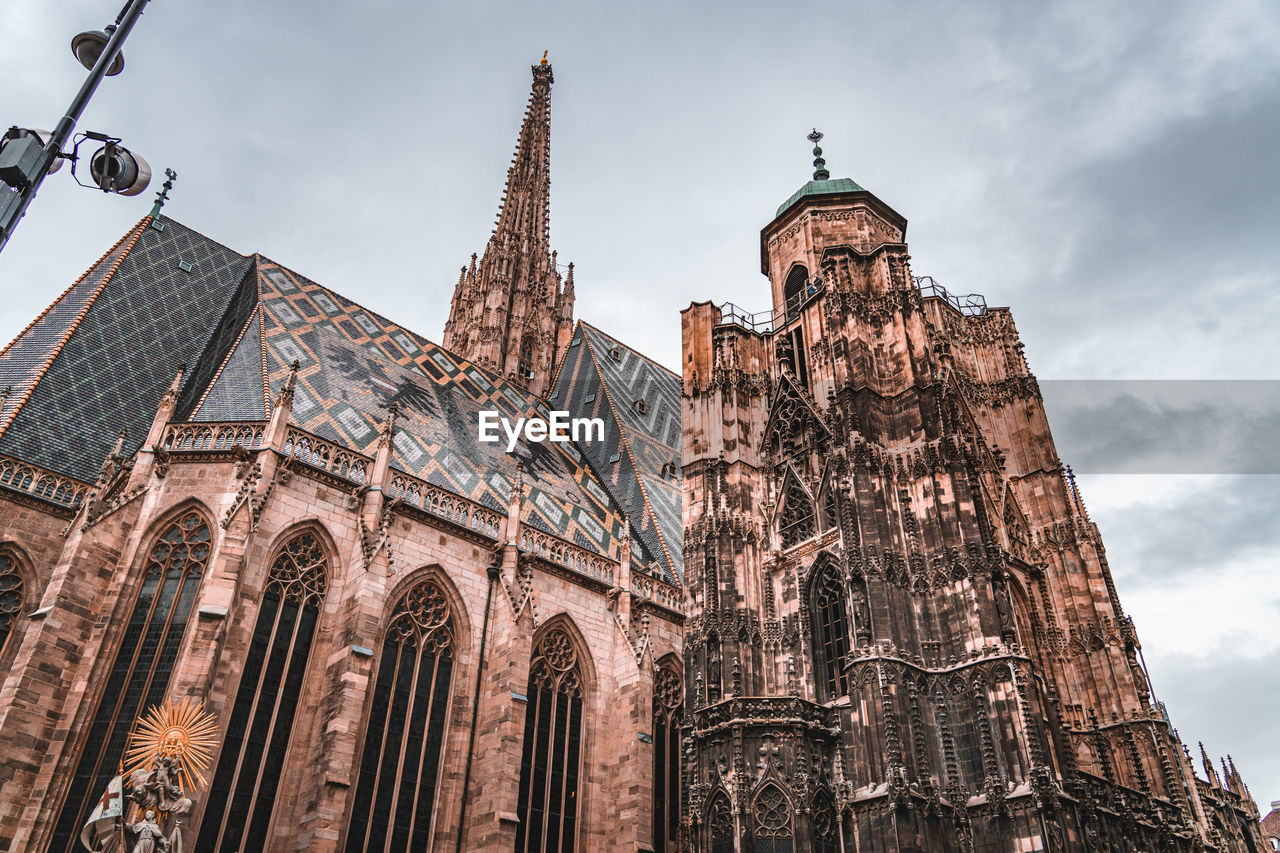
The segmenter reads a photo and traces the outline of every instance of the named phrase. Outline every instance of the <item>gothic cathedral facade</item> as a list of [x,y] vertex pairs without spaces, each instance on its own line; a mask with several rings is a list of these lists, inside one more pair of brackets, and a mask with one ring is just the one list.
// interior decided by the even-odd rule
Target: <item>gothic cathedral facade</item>
[[[869,192],[820,169],[761,232],[762,270],[772,284],[772,310],[758,315],[697,302],[683,312],[682,376],[574,315],[574,273],[549,246],[551,65],[532,66],[532,89],[492,237],[460,274],[440,345],[260,254],[240,254],[153,209],[0,354],[0,850],[71,853],[95,807],[109,803],[137,718],[162,700],[198,700],[217,722],[208,774],[183,792],[192,802],[157,817],[200,853],[271,851],[768,851],[1251,851],[1261,849],[1252,803],[1233,766],[1199,776],[1148,685],[1097,534],[1056,451],[1010,314],[911,277],[903,218]],[[536,419],[554,409],[603,422],[601,439],[521,444],[513,453],[476,440],[479,412]]]

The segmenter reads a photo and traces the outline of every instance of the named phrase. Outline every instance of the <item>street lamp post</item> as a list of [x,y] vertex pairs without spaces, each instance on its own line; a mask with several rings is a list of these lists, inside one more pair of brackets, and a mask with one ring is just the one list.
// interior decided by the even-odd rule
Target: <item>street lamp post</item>
[[[128,0],[115,21],[105,30],[82,33],[73,40],[72,48],[78,60],[88,68],[90,73],[52,133],[12,128],[0,152],[0,252],[4,248],[46,176],[56,170],[62,158],[75,158],[64,152],[76,124],[103,77],[119,73],[123,66],[122,46],[149,0]],[[107,143],[91,161],[91,173],[100,189],[133,195],[145,189],[150,173],[144,161],[117,145],[118,141],[100,134],[92,134],[88,137]]]

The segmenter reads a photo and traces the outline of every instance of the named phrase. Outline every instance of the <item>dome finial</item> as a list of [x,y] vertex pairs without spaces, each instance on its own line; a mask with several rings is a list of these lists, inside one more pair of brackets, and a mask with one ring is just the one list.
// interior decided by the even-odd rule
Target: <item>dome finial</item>
[[813,180],[817,180],[824,181],[830,179],[830,174],[825,167],[825,161],[822,157],[822,150],[818,144],[824,135],[815,128],[806,138],[814,144],[813,152],[814,158],[813,164],[815,170],[813,174]]

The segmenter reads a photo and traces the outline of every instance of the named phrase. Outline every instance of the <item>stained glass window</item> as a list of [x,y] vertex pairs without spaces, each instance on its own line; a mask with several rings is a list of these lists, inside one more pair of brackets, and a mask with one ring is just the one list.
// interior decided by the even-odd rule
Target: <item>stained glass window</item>
[[653,788],[653,848],[656,853],[675,851],[678,838],[680,814],[680,728],[683,706],[683,678],[673,664],[658,667],[655,676],[653,710],[653,743],[654,759]]
[[270,570],[214,778],[209,794],[196,850],[223,853],[266,849],[270,822],[317,623],[327,587],[327,561],[324,550],[314,533],[304,532],[290,540],[275,559]]
[[826,563],[819,571],[813,582],[814,652],[816,668],[827,699],[834,699],[847,694],[848,690],[847,678],[844,671],[845,659],[850,650],[850,636],[845,587],[836,571]]
[[517,853],[573,852],[576,836],[583,707],[580,669],[573,643],[564,630],[553,627],[535,647],[530,670],[517,813],[519,821],[515,846]]
[[437,583],[428,579],[410,590],[398,604],[392,616],[382,648],[346,844],[347,853],[428,849],[454,657],[454,625],[445,593]]
[[93,719],[49,848],[60,853],[80,852],[78,834],[108,784],[117,773],[130,726],[145,709],[163,700],[188,619],[191,615],[201,577],[207,567],[210,551],[210,529],[200,514],[191,510],[167,526],[149,550],[140,587],[111,668],[107,673]]

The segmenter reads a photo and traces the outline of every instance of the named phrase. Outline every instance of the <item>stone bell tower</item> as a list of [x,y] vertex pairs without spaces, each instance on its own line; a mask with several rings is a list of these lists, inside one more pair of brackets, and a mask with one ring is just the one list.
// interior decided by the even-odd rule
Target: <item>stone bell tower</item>
[[831,179],[814,131],[814,177],[783,203],[761,234],[761,267],[771,286],[772,311],[750,315],[735,306],[694,303],[683,312],[685,582],[691,603],[685,636],[687,696],[685,829],[697,851],[983,851],[1112,849],[1106,839],[1137,839],[1141,850],[1188,850],[1212,837],[1210,814],[1198,796],[1180,743],[1152,702],[1145,674],[1132,655],[1137,636],[1119,606],[1096,532],[1055,452],[1039,394],[1008,310],[921,286],[909,271],[905,217],[850,179]]
[[445,347],[535,394],[545,394],[571,337],[574,296],[572,263],[562,281],[549,240],[550,146],[550,92],[554,77],[545,55],[532,69],[532,90],[493,232],[480,258],[473,254],[469,267],[463,267],[453,296],[443,342]]

